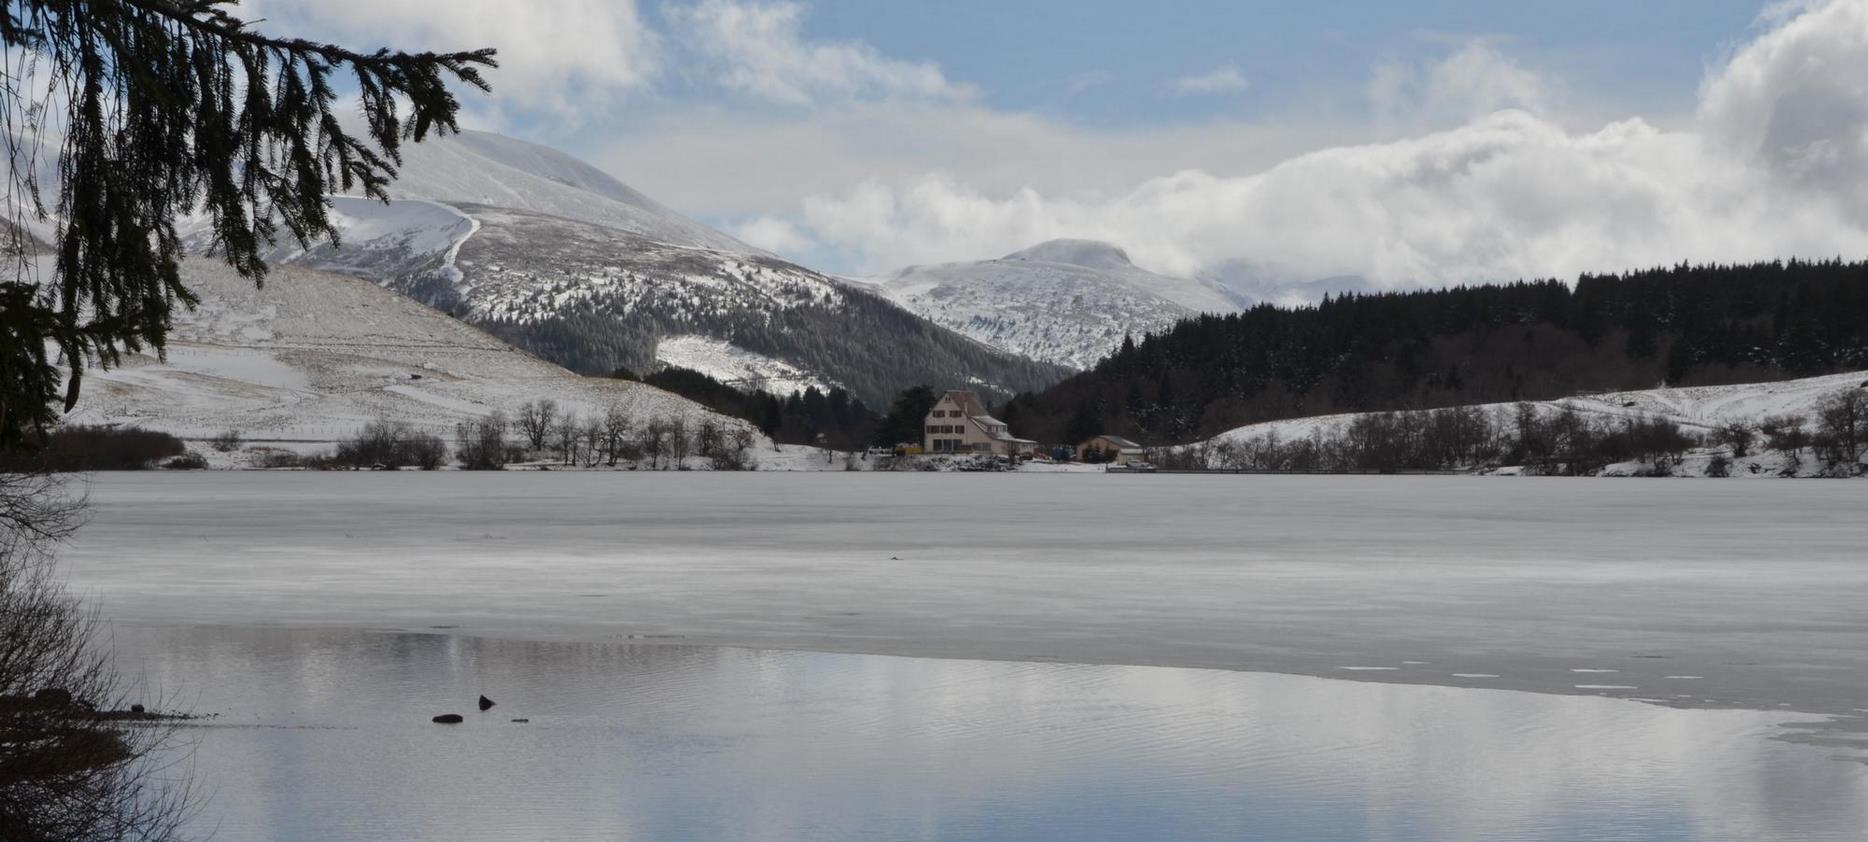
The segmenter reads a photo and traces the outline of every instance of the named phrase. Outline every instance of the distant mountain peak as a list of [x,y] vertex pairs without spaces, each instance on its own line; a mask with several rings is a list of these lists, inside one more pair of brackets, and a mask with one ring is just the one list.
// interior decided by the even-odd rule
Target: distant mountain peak
[[1008,261],[1045,262],[1074,265],[1095,269],[1112,269],[1133,267],[1132,262],[1124,249],[1109,242],[1083,239],[1060,238],[1046,241],[1008,255],[1001,259]]

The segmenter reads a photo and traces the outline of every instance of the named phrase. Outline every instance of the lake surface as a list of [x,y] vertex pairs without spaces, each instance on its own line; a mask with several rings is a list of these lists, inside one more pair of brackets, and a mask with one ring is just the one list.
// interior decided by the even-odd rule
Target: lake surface
[[[1770,738],[1783,714],[1673,709],[1620,700],[1191,669],[943,660],[685,646],[547,643],[337,630],[118,627],[124,670],[212,718],[187,729],[201,825],[228,839],[381,840],[637,839],[672,840],[1072,839],[1527,840],[1858,840],[1868,823],[1868,767]],[[430,724],[443,711],[465,714],[463,726]],[[499,703],[483,715],[473,705],[482,692]]]
[[[227,838],[732,838],[1859,839],[1868,819],[1863,740],[1868,685],[1868,483],[1385,477],[893,475],[151,473],[102,475],[90,486],[94,520],[62,556],[74,586],[117,622],[130,672],[205,713],[196,767]],[[451,730],[427,719],[452,710],[470,718]],[[471,709],[481,691],[502,703],[485,717]]]
[[515,473],[160,473],[100,475],[91,487],[94,519],[62,557],[74,584],[117,620],[149,624],[331,626],[580,641],[649,640],[881,654],[1209,667],[1407,682],[1678,699],[1679,703],[1854,715],[1868,698],[1868,482],[1510,478],[893,474]]

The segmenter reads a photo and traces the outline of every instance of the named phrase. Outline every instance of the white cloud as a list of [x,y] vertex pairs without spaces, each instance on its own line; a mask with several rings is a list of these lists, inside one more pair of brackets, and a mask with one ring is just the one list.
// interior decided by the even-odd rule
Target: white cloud
[[501,112],[545,112],[572,119],[621,92],[645,87],[657,73],[657,40],[638,15],[635,0],[547,0],[520,8],[502,0],[250,0],[242,6],[249,19],[262,19],[261,30],[336,41],[364,51],[387,45],[396,49],[447,51],[496,47],[501,66],[487,74],[494,88],[491,104],[472,95],[463,96],[463,107],[474,109],[480,123],[498,125]]
[[790,221],[772,217],[757,217],[729,227],[728,233],[746,243],[771,252],[797,254],[812,249],[814,241]]
[[896,60],[861,42],[807,42],[800,29],[805,7],[796,2],[746,2],[742,0],[703,0],[691,6],[671,7],[667,14],[680,39],[710,67],[717,81],[725,87],[777,103],[804,106],[824,100],[899,97],[956,100],[971,97],[971,88],[948,81],[936,63]]
[[913,102],[861,102],[822,106],[814,110],[749,113],[708,109],[649,116],[607,141],[596,161],[635,187],[684,211],[714,218],[796,214],[802,197],[835,192],[871,179],[893,184],[910,182],[933,170],[948,172],[977,190],[998,194],[1029,187],[1049,195],[1089,199],[1117,195],[1158,174],[1192,168],[1230,174],[1257,172],[1306,150],[1369,138],[1364,126],[1313,121],[1221,121],[1090,130],[1040,115],[999,111],[972,104]]
[[1499,52],[1495,40],[1481,39],[1466,43],[1449,55],[1425,67],[1402,63],[1389,63],[1377,68],[1367,91],[1377,119],[1394,126],[1420,129],[1451,127],[1508,108],[1548,114],[1555,106],[1551,83]]
[[1242,174],[1165,167],[1121,190],[1070,191],[975,174],[972,166],[860,178],[847,188],[818,193],[784,216],[806,237],[862,271],[883,271],[903,264],[996,256],[1054,236],[1090,237],[1117,242],[1149,268],[1188,275],[1238,261],[1296,280],[1354,273],[1384,285],[1553,277],[1671,263],[1868,254],[1868,0],[1833,0],[1778,19],[1708,76],[1696,119],[1668,130],[1636,117],[1581,131],[1567,126],[1551,105],[1554,86],[1506,58],[1491,44],[1466,45],[1432,68],[1384,71],[1374,97],[1397,122],[1451,123],[1401,140],[1326,148]]
[[1245,90],[1248,86],[1248,80],[1237,66],[1228,64],[1206,73],[1181,77],[1175,81],[1175,89],[1182,94],[1216,94],[1231,93]]

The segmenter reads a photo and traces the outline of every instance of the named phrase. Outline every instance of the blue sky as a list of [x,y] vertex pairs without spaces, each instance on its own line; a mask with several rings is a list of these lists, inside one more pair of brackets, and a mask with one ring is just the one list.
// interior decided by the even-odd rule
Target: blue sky
[[[1120,124],[1163,119],[1193,119],[1217,113],[1303,110],[1316,99],[1351,109],[1372,68],[1382,63],[1426,56],[1470,38],[1496,38],[1510,44],[1514,54],[1612,98],[1643,106],[1688,107],[1706,64],[1748,33],[1762,6],[1757,0],[1583,0],[1561,3],[1509,3],[1456,0],[1413,2],[1230,2],[1199,0],[1157,4],[1098,0],[1070,3],[1004,2],[878,3],[859,0],[819,0],[810,4],[805,31],[814,39],[867,42],[891,57],[938,62],[949,78],[976,86],[992,107],[1060,114],[1089,124]],[[1246,90],[1230,97],[1173,96],[1175,79],[1236,65],[1250,84]]]
[[776,252],[831,271],[870,275],[913,263],[993,257],[1057,235],[1113,240],[1150,268],[1182,274],[1243,273],[1299,279],[1354,273],[1390,286],[1608,271],[1682,259],[1723,260],[1868,251],[1868,204],[1845,188],[1868,175],[1868,0],[1573,0],[1562,5],[1435,0],[1408,2],[995,2],[887,3],[835,0],[551,0],[516,18],[504,0],[248,0],[270,25],[370,46],[383,41],[410,48],[499,47],[495,96],[470,101],[470,124],[570,150],[679,210]]

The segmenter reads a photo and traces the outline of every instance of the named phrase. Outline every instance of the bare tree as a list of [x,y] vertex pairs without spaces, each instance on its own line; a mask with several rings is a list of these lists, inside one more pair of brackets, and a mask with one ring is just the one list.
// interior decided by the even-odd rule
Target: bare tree
[[662,460],[667,451],[669,434],[668,424],[664,419],[656,418],[643,426],[638,438],[638,448],[649,460],[651,469],[661,469]]
[[1796,415],[1780,415],[1764,418],[1759,423],[1758,430],[1764,437],[1769,448],[1783,452],[1794,458],[1799,456],[1802,450],[1810,446],[1811,438],[1805,417]]
[[676,470],[686,470],[686,460],[693,452],[693,438],[689,420],[685,414],[680,414],[668,423],[668,451]]
[[488,417],[460,422],[456,428],[456,455],[463,467],[469,470],[500,470],[506,465],[508,457],[505,436],[507,425],[506,419],[501,413],[495,412]]
[[713,416],[708,416],[702,420],[697,429],[696,436],[696,448],[699,455],[704,458],[712,458],[719,455],[725,444],[723,429]]
[[567,466],[576,462],[577,451],[580,441],[581,428],[577,415],[573,412],[567,411],[559,415],[553,430],[553,440],[560,454],[560,461]]
[[612,403],[606,410],[603,420],[604,445],[610,467],[614,467],[620,458],[629,435],[631,424],[628,414],[621,403]]
[[125,711],[127,690],[116,677],[95,616],[84,611],[65,591],[53,568],[52,546],[72,532],[81,520],[82,501],[65,495],[62,484],[50,477],[13,475],[0,479],[0,837],[27,840],[174,839],[189,813],[187,782],[166,783],[157,755],[173,734],[169,716]]
[[1713,431],[1711,438],[1714,443],[1726,446],[1730,449],[1732,458],[1742,458],[1748,455],[1759,434],[1758,428],[1744,421],[1733,421],[1719,427]]
[[1817,412],[1817,430],[1814,443],[1823,457],[1833,464],[1853,465],[1859,463],[1864,443],[1868,443],[1868,389],[1850,388],[1831,394],[1819,404]]
[[594,416],[583,424],[580,430],[582,463],[585,468],[593,467],[602,462],[605,456],[605,440],[603,420]]
[[521,406],[515,419],[515,424],[533,452],[545,450],[549,438],[554,430],[558,412],[556,401],[549,399],[530,401]]

